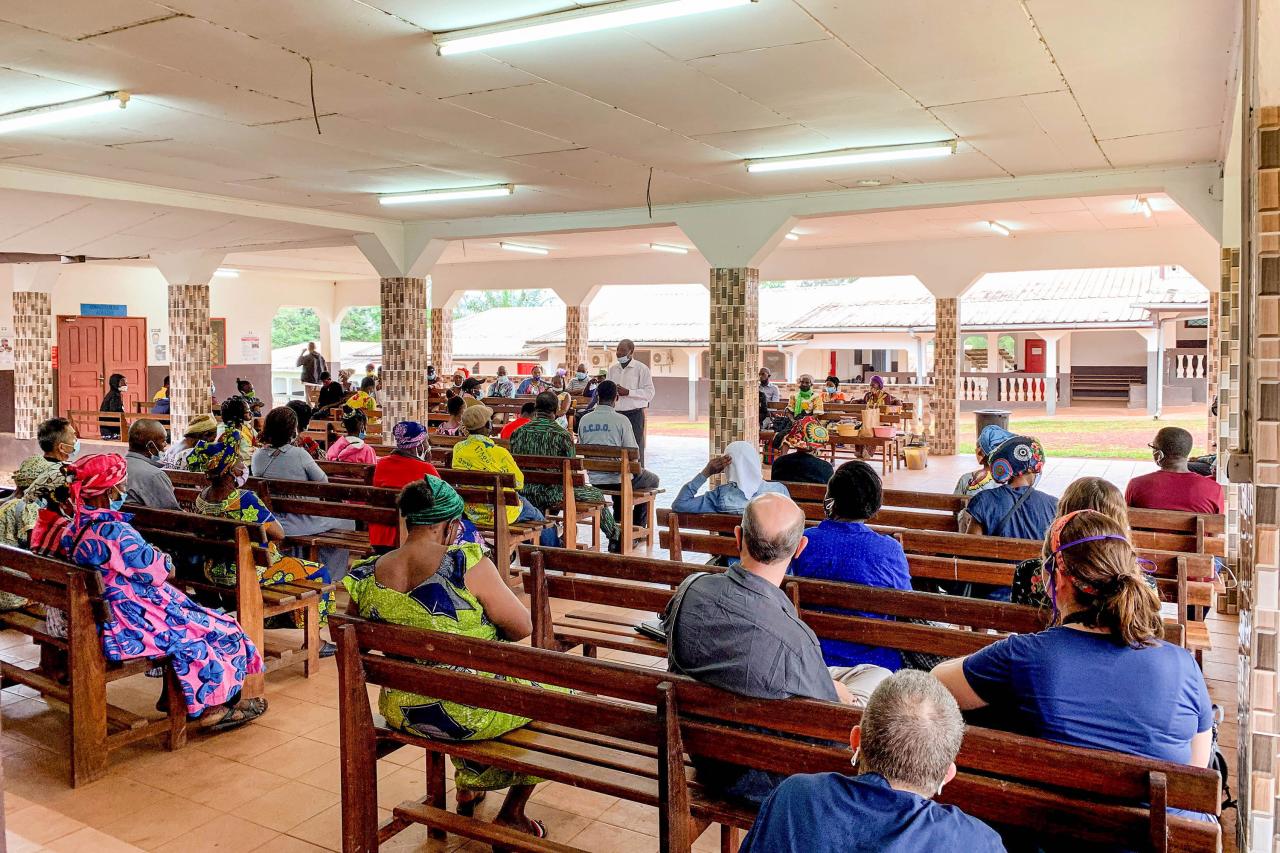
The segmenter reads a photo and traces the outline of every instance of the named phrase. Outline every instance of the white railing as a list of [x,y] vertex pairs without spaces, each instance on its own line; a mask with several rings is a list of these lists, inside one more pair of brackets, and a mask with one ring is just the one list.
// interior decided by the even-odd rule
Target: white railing
[[989,397],[990,380],[987,376],[962,374],[960,378],[959,389],[959,400],[964,401],[987,401]]
[[1172,361],[1171,378],[1182,379],[1202,379],[1206,377],[1208,365],[1207,354],[1199,351],[1190,352],[1183,350],[1172,350],[1170,356]]
[[1044,402],[1045,397],[1043,377],[1038,375],[1001,376],[999,380],[1000,387],[999,400],[1010,402]]

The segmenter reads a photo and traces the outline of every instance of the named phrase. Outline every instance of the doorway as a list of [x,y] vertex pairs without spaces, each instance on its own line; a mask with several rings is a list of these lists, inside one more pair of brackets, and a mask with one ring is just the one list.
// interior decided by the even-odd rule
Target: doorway
[[1023,371],[1031,373],[1043,373],[1045,369],[1046,355],[1046,342],[1038,338],[1030,338],[1025,341],[1025,354]]
[[147,357],[146,318],[91,317],[59,315],[57,319],[58,371],[58,412],[64,416],[71,411],[97,411],[107,390],[109,377],[116,372],[125,377],[129,390],[124,396],[124,410],[129,413],[137,412],[137,404],[147,399]]

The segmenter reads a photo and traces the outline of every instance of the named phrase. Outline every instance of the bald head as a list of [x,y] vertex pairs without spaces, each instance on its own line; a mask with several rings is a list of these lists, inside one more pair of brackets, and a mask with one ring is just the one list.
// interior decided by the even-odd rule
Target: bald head
[[763,567],[786,566],[797,552],[804,532],[804,513],[789,497],[775,493],[766,493],[751,500],[744,511],[741,524],[741,557],[745,565],[753,563]]
[[162,450],[166,442],[166,434],[164,428],[158,421],[145,419],[141,419],[134,422],[130,427],[128,436],[129,450],[149,456]]
[[635,347],[633,342],[629,339],[622,339],[617,346],[616,351],[616,355],[620,358],[629,357],[633,354]]

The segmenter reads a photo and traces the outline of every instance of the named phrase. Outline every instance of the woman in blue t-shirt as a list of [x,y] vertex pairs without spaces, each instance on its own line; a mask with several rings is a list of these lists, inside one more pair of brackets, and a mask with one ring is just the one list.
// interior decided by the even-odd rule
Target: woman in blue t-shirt
[[961,532],[993,536],[1042,541],[1056,514],[1057,499],[1035,489],[1037,479],[1044,466],[1045,454],[1039,440],[1024,436],[1013,436],[1001,443],[987,458],[992,478],[999,486],[979,492],[971,497],[961,518]]
[[1162,640],[1163,627],[1158,596],[1144,579],[1135,554],[1120,525],[1097,511],[1085,510],[1064,515],[1052,525],[1046,564],[1056,626],[1034,634],[1011,636],[969,656],[941,664],[932,671],[948,687],[964,711],[990,707],[1019,732],[1070,745],[1108,750],[1206,768],[1210,761],[1213,715],[1205,683],[1189,652]]
[[[790,575],[904,590],[912,589],[908,564],[901,543],[891,537],[873,531],[867,525],[882,506],[882,483],[872,466],[862,461],[849,461],[840,466],[828,482],[824,508],[828,518],[804,534],[809,543],[790,566]],[[894,649],[875,647],[843,640],[820,639],[824,659],[834,678],[846,684],[856,696],[866,699],[878,683],[903,665],[900,653]],[[854,613],[874,618],[889,618],[878,614]]]

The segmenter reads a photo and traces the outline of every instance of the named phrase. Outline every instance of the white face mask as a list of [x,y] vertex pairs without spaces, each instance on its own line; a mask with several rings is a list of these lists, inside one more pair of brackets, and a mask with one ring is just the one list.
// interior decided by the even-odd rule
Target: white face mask
[[631,360],[631,356],[620,356],[618,359],[620,365],[625,367]]

